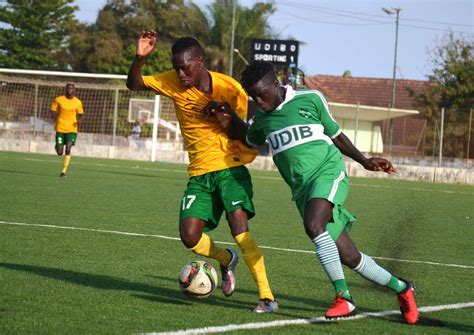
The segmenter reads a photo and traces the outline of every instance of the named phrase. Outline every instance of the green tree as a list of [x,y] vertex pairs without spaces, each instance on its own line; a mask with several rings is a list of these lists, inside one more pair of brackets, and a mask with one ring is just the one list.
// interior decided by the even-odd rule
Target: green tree
[[143,70],[145,74],[170,70],[172,67],[170,59],[170,48],[172,43],[176,38],[186,35],[195,36],[199,38],[209,35],[208,23],[206,17],[197,5],[179,0],[161,1],[134,0],[130,2],[122,0],[109,0],[101,10],[95,23],[89,26],[84,26],[71,34],[71,40],[77,39],[79,43],[72,43],[69,51],[73,62],[72,67],[77,71],[111,73],[126,73],[134,56],[138,34],[144,30],[155,30],[158,34],[158,41],[157,48],[146,64]]
[[428,120],[427,134],[428,153],[432,153],[437,150],[437,142],[439,138],[440,112],[441,108],[445,108],[445,119],[443,149],[443,155],[460,158],[465,156],[468,136],[468,123],[470,108],[474,108],[474,45],[472,40],[457,37],[452,33],[448,33],[443,39],[439,45],[435,46],[431,53],[432,74],[428,76],[429,80],[433,85],[431,90],[417,94],[413,90],[409,90],[409,94],[413,97],[416,106],[420,109],[420,113]]
[[46,1],[34,0],[7,0],[5,5],[0,6],[0,20],[2,24],[0,30],[0,67],[26,69],[65,70],[67,66],[64,55],[68,44],[68,28],[75,23],[74,12],[78,6],[72,6],[73,0],[50,0]]
[[[160,1],[138,0],[127,1],[123,0],[108,0],[106,4],[100,11],[96,21],[92,26],[76,25],[70,33],[71,39],[69,50],[69,58],[73,70],[83,72],[126,73],[134,56],[136,40],[139,33],[144,30],[155,30],[158,34],[157,48],[143,69],[145,74],[170,70],[172,66],[170,60],[170,48],[174,40],[183,36],[192,36],[201,41],[206,51],[208,67],[213,70],[228,73],[232,18],[232,0],[217,0],[203,9],[191,1],[177,0]],[[252,38],[271,38],[271,30],[267,22],[268,18],[275,10],[274,3],[256,3],[253,7],[248,8],[237,5],[235,39],[234,45],[248,58],[250,54],[250,42]],[[234,72],[238,77],[245,64],[234,56]]]
[[100,73],[126,73],[128,67],[122,63],[124,63],[123,59],[128,50],[123,37],[126,24],[124,21],[133,14],[133,8],[122,0],[108,1],[101,10],[95,23],[91,25],[85,25],[77,26],[70,32],[71,40],[69,47],[69,51],[71,66],[74,71]]
[[[210,18],[211,31],[210,38],[204,40],[209,58],[209,64],[211,68],[218,71],[228,73],[230,57],[229,57],[232,29],[233,0],[216,0],[207,7],[209,12]],[[236,9],[235,26],[234,45],[248,61],[250,57],[251,40],[254,38],[269,38],[273,37],[268,21],[269,16],[275,12],[276,8],[274,2],[257,2],[250,8],[241,6],[237,3]],[[234,77],[239,78],[242,71],[245,66],[244,62],[238,57],[234,57],[233,72]]]

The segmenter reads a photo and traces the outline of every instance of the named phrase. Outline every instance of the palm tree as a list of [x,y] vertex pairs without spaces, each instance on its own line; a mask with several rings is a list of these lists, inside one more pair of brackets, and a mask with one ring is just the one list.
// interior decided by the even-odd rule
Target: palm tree
[[[232,29],[232,15],[228,14],[233,12],[233,2],[238,0],[216,0],[206,8],[210,14],[210,22],[211,29],[210,40],[206,48],[210,68],[227,73],[229,70],[229,57]],[[274,3],[255,3],[252,8],[242,7],[237,2],[236,9],[234,46],[239,49],[246,59],[249,59],[250,54],[251,40],[254,38],[272,38],[271,28],[268,23],[268,18],[276,9]],[[238,78],[245,65],[242,60],[238,58],[234,58],[233,71]]]

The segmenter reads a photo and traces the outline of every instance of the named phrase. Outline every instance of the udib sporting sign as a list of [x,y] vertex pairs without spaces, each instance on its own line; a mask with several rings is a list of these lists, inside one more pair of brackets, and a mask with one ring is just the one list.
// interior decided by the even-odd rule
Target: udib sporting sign
[[278,66],[293,67],[297,67],[299,41],[283,40],[252,39],[251,52],[252,61],[263,61],[270,62]]

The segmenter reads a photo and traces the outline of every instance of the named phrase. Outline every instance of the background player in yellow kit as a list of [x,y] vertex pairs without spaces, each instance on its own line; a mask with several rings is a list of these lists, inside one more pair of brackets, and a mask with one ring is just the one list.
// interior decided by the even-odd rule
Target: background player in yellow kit
[[64,150],[64,145],[66,145],[66,150],[63,163],[63,168],[60,174],[60,177],[66,177],[66,173],[70,163],[72,146],[75,145],[77,137],[78,125],[84,112],[82,102],[75,95],[76,89],[74,83],[67,83],[65,89],[65,95],[56,97],[50,108],[53,116],[56,120],[55,128],[56,132],[55,139],[55,148],[58,155],[61,156]]
[[245,118],[247,114],[247,96],[239,83],[229,76],[207,70],[204,63],[204,50],[196,39],[189,37],[180,38],[172,45],[172,62],[174,70],[155,75],[142,77],[141,70],[145,60],[156,47],[157,36],[154,31],[142,32],[138,39],[136,55],[128,74],[127,87],[132,90],[151,90],[158,94],[171,98],[174,102],[175,109],[189,157],[188,173],[190,178],[181,203],[179,229],[182,242],[196,254],[215,259],[220,262],[222,274],[222,289],[225,296],[230,296],[234,291],[236,283],[234,269],[238,260],[238,253],[231,249],[224,249],[215,245],[209,235],[203,232],[215,229],[224,210],[233,237],[242,252],[245,261],[259,290],[259,301],[254,311],[258,313],[274,312],[278,308],[267,279],[263,255],[248,230],[248,220],[255,215],[252,199],[253,193],[250,175],[244,164],[251,162],[255,157],[257,152],[238,141],[231,140],[221,128],[215,118],[207,117],[206,111],[212,101],[227,102],[240,118]]

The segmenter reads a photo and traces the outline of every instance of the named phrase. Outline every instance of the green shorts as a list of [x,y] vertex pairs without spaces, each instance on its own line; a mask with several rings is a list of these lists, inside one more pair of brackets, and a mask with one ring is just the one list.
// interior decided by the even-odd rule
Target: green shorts
[[348,232],[356,218],[356,217],[343,207],[343,205],[348,195],[349,191],[348,177],[345,171],[341,170],[337,170],[324,173],[311,181],[307,183],[307,185],[304,196],[295,201],[298,209],[303,219],[307,203],[312,199],[321,198],[325,199],[334,204],[333,211],[333,215],[327,225],[327,230],[335,242],[345,228]]
[[71,142],[73,146],[74,145],[75,145],[77,137],[77,133],[71,132],[73,133],[68,133],[56,132],[55,139],[56,145],[54,146],[59,147],[61,147],[65,145],[66,143]]
[[189,180],[181,202],[180,213],[180,221],[190,217],[198,218],[207,222],[205,231],[213,230],[217,227],[220,219],[224,211],[228,214],[240,208],[244,209],[247,213],[249,219],[256,215],[252,200],[253,194],[253,189],[250,174],[245,166],[239,166],[223,170],[212,172],[199,176],[191,177]]

